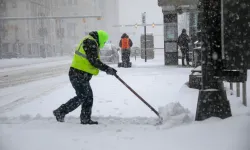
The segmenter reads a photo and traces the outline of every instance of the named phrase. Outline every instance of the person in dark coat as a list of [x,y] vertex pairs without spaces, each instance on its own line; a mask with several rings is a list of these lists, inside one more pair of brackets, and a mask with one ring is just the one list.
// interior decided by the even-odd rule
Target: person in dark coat
[[121,39],[119,43],[120,48],[121,47],[122,60],[123,64],[125,61],[126,63],[130,62],[130,54],[131,50],[129,49],[133,46],[133,42],[132,41],[126,33],[124,33],[121,37]]
[[184,60],[186,56],[186,61],[188,66],[189,64],[189,48],[188,43],[192,41],[190,39],[186,32],[186,29],[183,29],[181,34],[178,38],[178,39],[177,43],[181,50],[182,56],[182,66],[185,66]]
[[116,70],[101,62],[100,57],[99,50],[104,47],[105,42],[107,42],[108,38],[108,34],[102,30],[95,31],[91,32],[82,40],[81,40],[75,52],[73,60],[71,66],[69,70],[69,78],[72,85],[76,92],[76,96],[72,98],[64,104],[63,103],[60,107],[53,111],[55,117],[58,122],[64,122],[65,115],[71,112],[81,105],[82,109],[81,108],[80,120],[81,124],[98,124],[97,120],[92,122],[91,117],[93,101],[93,94],[92,89],[89,82],[94,74],[98,76],[99,70],[103,71],[110,75],[116,75]]

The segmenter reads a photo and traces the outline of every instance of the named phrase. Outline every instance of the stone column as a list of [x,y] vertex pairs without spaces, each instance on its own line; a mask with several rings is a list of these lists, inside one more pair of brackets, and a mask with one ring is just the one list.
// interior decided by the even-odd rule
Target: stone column
[[164,19],[164,51],[165,65],[178,65],[178,51],[177,42],[178,34],[177,17],[177,12],[175,11],[163,11]]
[[196,17],[196,13],[194,11],[190,11],[189,14],[189,35],[191,39],[191,42],[189,46],[189,53],[190,51],[192,55],[189,55],[190,59],[191,57],[190,61],[192,61],[192,65],[193,67],[195,66],[194,62],[195,64],[194,60],[195,54],[194,55],[195,51],[194,53],[195,44],[194,44],[196,40],[197,42],[197,28]]
[[189,24],[189,34],[192,39],[192,42],[195,42],[197,39],[197,34],[196,36],[197,30],[197,21],[196,23],[197,17],[197,13],[194,11],[190,11],[189,14],[189,21],[190,19]]

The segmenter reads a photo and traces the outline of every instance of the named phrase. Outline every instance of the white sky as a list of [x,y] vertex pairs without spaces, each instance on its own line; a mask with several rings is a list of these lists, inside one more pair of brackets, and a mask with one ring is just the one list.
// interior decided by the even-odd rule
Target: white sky
[[[147,23],[163,23],[163,16],[161,7],[158,6],[158,4],[157,0],[119,0],[119,23],[122,24],[134,24],[136,23],[140,24],[141,22],[141,14],[144,12],[148,13],[147,14]],[[145,32],[143,27],[141,27],[136,29],[132,27],[126,27],[120,29],[121,33],[125,32],[129,33],[136,32],[136,36],[130,36],[134,43],[139,45],[140,43],[140,35]],[[163,35],[163,26],[158,26],[154,28],[150,27],[147,27],[147,32],[150,32],[159,35]],[[163,36],[156,36],[155,39],[155,47],[163,47]]]

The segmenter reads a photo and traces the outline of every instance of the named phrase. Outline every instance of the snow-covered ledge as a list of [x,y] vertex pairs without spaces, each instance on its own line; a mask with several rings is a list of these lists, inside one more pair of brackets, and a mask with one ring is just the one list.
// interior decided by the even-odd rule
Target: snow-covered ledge
[[174,6],[189,5],[197,5],[199,0],[158,0],[158,6],[162,6],[160,7],[165,6]]
[[162,11],[164,12],[165,11],[176,11],[181,10],[183,12],[197,11],[197,8],[198,0],[158,0],[158,6],[162,7]]

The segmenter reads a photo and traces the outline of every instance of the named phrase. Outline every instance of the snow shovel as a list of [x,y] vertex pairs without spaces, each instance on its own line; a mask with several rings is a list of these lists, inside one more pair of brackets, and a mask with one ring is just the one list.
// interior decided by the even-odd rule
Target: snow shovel
[[158,124],[162,124],[163,120],[164,119],[160,116],[159,112],[158,112],[148,103],[138,94],[128,85],[116,74],[115,73],[115,77],[121,82],[133,93],[145,104],[156,114],[159,118],[160,119]]

